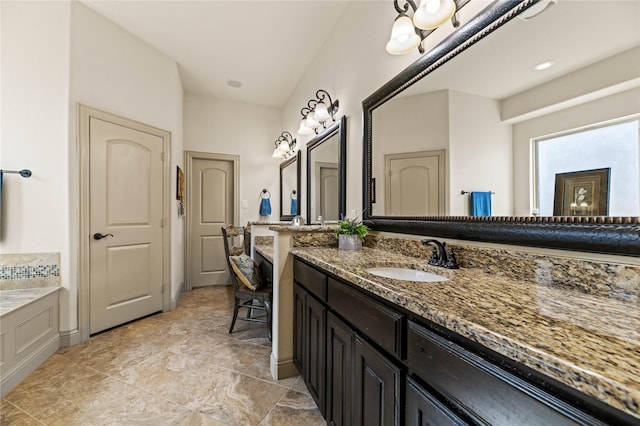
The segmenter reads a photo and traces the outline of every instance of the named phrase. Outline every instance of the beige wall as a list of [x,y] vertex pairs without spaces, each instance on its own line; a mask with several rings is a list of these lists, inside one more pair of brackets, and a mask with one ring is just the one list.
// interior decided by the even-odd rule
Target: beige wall
[[184,108],[184,150],[190,151],[240,155],[240,200],[246,200],[247,208],[240,208],[239,224],[245,224],[249,221],[259,220],[259,193],[266,188],[271,194],[272,215],[267,219],[279,221],[279,167],[281,160],[273,159],[272,155],[275,147],[275,141],[282,131],[280,109],[224,100],[202,95],[186,94]]
[[[2,114],[1,167],[6,169],[29,168],[34,172],[30,179],[7,179],[3,220],[5,233],[0,246],[1,253],[59,252],[61,257],[61,333],[73,336],[78,326],[77,240],[78,208],[76,130],[76,102],[82,103],[170,131],[172,135],[172,182],[175,181],[175,165],[182,165],[182,88],[175,62],[77,2],[4,2],[0,3],[2,17]],[[171,287],[173,296],[181,284],[183,275],[183,236],[182,225],[172,204],[172,268]],[[172,201],[176,188],[172,188]]]
[[449,211],[452,216],[470,215],[470,195],[461,195],[460,191],[490,191],[495,193],[492,197],[492,216],[513,216],[513,187],[512,126],[504,123],[500,120],[500,105],[498,101],[455,91],[449,91],[449,125],[450,129],[449,172],[450,179],[449,192]]

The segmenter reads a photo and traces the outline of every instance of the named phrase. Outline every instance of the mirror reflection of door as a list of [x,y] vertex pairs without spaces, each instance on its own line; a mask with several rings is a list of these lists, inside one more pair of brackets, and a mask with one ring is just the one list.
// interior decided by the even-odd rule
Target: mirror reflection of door
[[431,216],[444,214],[444,150],[420,152],[392,154],[385,155],[385,215],[400,216]]
[[322,216],[323,220],[335,221],[339,219],[340,209],[339,146],[339,139],[337,133],[312,148],[309,152],[307,160],[309,169],[312,173],[308,183],[308,187],[311,192],[309,195],[310,206],[309,223],[317,223],[318,216]]
[[318,206],[318,213],[325,220],[333,221],[339,219],[339,176],[337,163],[330,163],[318,162],[316,165],[316,176],[318,176],[316,194],[317,195],[316,206]]
[[293,217],[301,214],[301,193],[300,189],[301,155],[300,151],[297,151],[296,155],[280,164],[280,192],[279,196],[280,204],[280,220],[285,221],[292,220]]

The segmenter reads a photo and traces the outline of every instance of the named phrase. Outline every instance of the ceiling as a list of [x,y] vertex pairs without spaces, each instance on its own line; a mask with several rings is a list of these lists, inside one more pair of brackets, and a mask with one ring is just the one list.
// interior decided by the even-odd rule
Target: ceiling
[[[183,87],[186,92],[205,94],[220,98],[276,107],[283,106],[344,11],[348,1],[277,1],[221,0],[193,1],[178,0],[168,1],[127,1],[81,0],[85,5],[178,62]],[[226,83],[231,80],[238,81],[243,87],[233,88]]]
[[[442,67],[431,73],[404,93],[404,96],[438,90],[451,89],[493,99],[504,99],[627,50],[640,44],[640,0],[559,0],[557,4],[531,20],[514,19]],[[535,71],[534,66],[545,61],[555,61],[552,67],[543,71]]]
[[[283,107],[344,12],[350,1],[318,0],[292,0],[286,1],[258,0],[207,0],[197,1],[175,0],[164,1],[150,0],[123,1],[81,0],[84,4],[175,60],[178,64],[185,91],[267,106]],[[406,95],[441,89],[446,87],[495,99],[502,99],[640,44],[640,0],[559,0],[555,6],[529,21],[514,19],[497,32],[434,72],[407,91]],[[555,66],[543,72],[533,72],[532,65],[545,60],[555,60]],[[475,0],[476,11],[489,4],[489,0]],[[226,84],[230,80],[241,81],[242,87],[234,88]],[[503,52],[502,59],[488,58],[487,53]],[[391,0],[367,0],[388,2],[391,10]],[[389,23],[395,12],[389,11]]]

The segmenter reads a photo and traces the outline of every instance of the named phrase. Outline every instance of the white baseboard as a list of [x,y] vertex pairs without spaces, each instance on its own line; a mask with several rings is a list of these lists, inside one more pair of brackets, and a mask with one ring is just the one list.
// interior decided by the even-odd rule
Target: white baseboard
[[75,329],[66,331],[60,331],[60,347],[67,347],[76,345],[82,342],[80,334],[79,329]]
[[294,363],[292,358],[285,360],[276,360],[272,351],[270,358],[270,370],[273,378],[277,380],[285,379],[287,378],[296,376],[300,374],[297,368]]

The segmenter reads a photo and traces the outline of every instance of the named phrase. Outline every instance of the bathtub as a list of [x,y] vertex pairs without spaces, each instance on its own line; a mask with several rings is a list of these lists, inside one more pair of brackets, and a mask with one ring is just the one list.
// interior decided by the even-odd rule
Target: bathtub
[[59,324],[59,293],[60,287],[43,287],[8,289],[0,289],[0,398],[5,395],[59,349],[60,345]]

